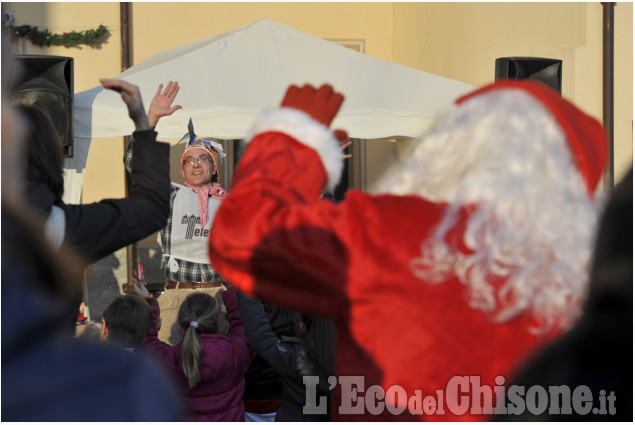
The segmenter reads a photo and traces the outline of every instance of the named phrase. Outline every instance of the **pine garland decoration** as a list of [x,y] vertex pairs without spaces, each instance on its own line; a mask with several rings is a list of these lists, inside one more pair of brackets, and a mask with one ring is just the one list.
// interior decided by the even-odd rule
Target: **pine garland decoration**
[[73,46],[80,44],[94,45],[102,37],[108,33],[108,28],[101,23],[98,28],[77,32],[78,31],[65,32],[62,34],[52,34],[47,29],[40,31],[37,26],[24,25],[18,26],[9,26],[9,33],[16,39],[20,37],[31,40],[32,43],[39,46],[62,45],[66,47]]

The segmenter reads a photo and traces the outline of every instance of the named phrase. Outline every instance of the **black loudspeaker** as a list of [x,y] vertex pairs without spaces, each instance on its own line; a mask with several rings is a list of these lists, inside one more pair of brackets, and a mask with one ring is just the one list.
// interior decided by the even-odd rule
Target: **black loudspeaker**
[[507,57],[496,59],[495,68],[495,80],[512,79],[518,80],[525,79],[530,79],[539,81],[546,84],[561,94],[562,68],[562,60],[554,59],[530,57]]
[[15,55],[16,62],[10,82],[10,98],[12,102],[38,106],[47,112],[52,120],[62,140],[65,157],[73,157],[73,98],[74,94],[73,81],[73,58],[69,57],[34,55]]

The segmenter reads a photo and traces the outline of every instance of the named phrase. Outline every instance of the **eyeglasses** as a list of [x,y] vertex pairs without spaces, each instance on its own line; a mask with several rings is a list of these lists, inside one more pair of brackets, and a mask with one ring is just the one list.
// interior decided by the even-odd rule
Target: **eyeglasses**
[[202,157],[185,159],[183,162],[184,165],[194,166],[195,163],[202,164],[209,164],[211,160],[212,159],[208,156],[204,156]]

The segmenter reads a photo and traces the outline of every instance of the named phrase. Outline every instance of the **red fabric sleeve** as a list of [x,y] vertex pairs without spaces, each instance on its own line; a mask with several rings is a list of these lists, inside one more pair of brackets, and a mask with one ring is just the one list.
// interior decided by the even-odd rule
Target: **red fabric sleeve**
[[345,286],[347,278],[347,251],[333,230],[345,220],[332,201],[317,201],[327,178],[326,171],[316,151],[283,133],[271,131],[258,134],[250,143],[240,163],[230,194],[222,203],[216,215],[209,243],[211,265],[226,279],[248,294],[274,304],[284,299],[284,305],[315,315],[333,315],[345,301]]

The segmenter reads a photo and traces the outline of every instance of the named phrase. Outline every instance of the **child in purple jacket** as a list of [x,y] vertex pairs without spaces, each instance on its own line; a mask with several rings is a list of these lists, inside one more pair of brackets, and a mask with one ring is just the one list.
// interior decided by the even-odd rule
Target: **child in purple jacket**
[[[201,292],[194,293],[188,296],[180,307],[178,317],[179,330],[182,336],[182,341],[173,346],[167,346],[159,340],[156,324],[152,327],[142,348],[151,352],[174,373],[178,383],[182,385],[185,398],[184,402],[189,421],[245,421],[245,413],[242,397],[244,389],[244,375],[254,357],[254,353],[249,347],[241,321],[236,298],[236,288],[222,291],[222,304],[217,298]],[[226,308],[227,316],[223,311],[223,302]],[[155,307],[151,306],[154,315],[157,311]]]

